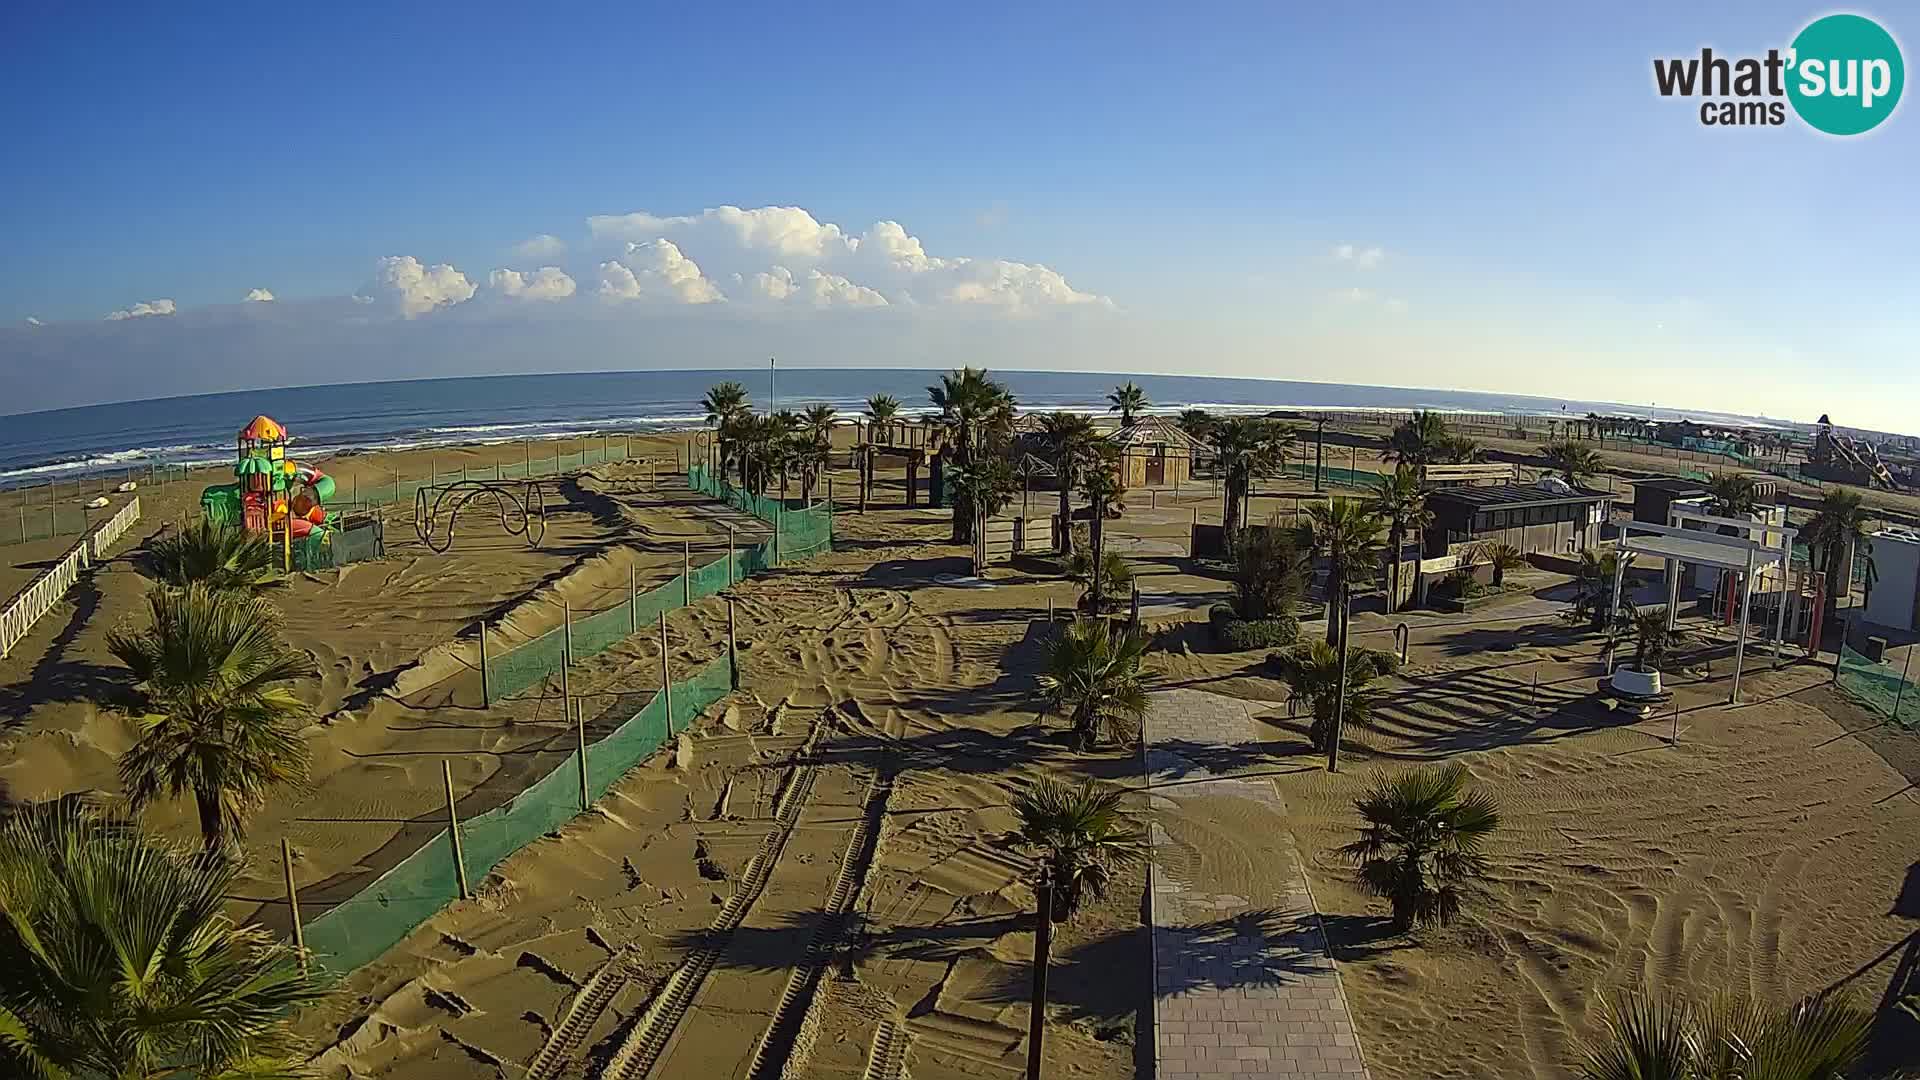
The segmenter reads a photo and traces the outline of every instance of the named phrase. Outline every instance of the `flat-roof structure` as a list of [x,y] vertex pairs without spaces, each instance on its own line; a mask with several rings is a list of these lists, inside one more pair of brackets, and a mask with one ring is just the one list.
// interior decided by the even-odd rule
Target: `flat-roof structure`
[[[1647,555],[1664,560],[1668,591],[1667,622],[1671,630],[1675,620],[1681,564],[1703,565],[1738,574],[1742,591],[1730,702],[1737,705],[1757,571],[1788,564],[1796,531],[1767,521],[1722,517],[1693,511],[1682,506],[1672,506],[1667,526],[1627,520],[1621,527],[1613,596],[1613,610],[1618,610],[1628,555]],[[1784,631],[1788,594],[1785,573],[1778,575],[1784,595],[1776,606],[1774,654],[1777,661]],[[1686,528],[1688,522],[1698,522],[1700,527]]]
[[1433,525],[1424,531],[1424,558],[1439,558],[1459,544],[1489,541],[1508,544],[1525,553],[1584,549],[1598,544],[1612,494],[1575,489],[1556,480],[1548,483],[1433,488],[1427,492],[1426,505],[1433,515]]

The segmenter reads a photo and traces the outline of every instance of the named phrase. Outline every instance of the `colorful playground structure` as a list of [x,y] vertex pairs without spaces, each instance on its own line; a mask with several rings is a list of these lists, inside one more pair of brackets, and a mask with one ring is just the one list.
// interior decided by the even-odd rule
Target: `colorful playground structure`
[[325,505],[335,492],[335,481],[319,469],[287,458],[287,430],[271,418],[260,414],[237,434],[236,483],[206,487],[201,498],[202,512],[209,521],[240,524],[249,531],[262,532],[281,543],[290,570],[293,562],[292,549],[295,541],[327,540],[334,527]]

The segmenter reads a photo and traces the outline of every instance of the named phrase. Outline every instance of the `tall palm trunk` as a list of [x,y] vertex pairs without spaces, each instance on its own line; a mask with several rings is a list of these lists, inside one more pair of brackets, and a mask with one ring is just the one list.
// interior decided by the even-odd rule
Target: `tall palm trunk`
[[1071,528],[1071,498],[1072,484],[1067,462],[1064,458],[1060,463],[1059,516],[1058,533],[1055,538],[1057,551],[1064,556],[1071,556],[1075,547]]
[[1400,598],[1401,566],[1404,540],[1403,527],[1399,519],[1395,518],[1389,528],[1390,593],[1386,607],[1389,614],[1397,611]]
[[1103,503],[1097,500],[1091,505],[1090,540],[1092,551],[1091,592],[1093,602],[1092,610],[1095,615],[1102,611],[1104,602],[1102,569],[1105,507]]
[[1226,479],[1226,496],[1223,511],[1223,538],[1229,553],[1235,548],[1241,520],[1241,493],[1243,480],[1237,469],[1229,466]]
[[221,812],[219,791],[209,787],[195,790],[194,795],[204,850],[208,852],[217,852],[223,847],[225,830]]
[[1327,583],[1328,603],[1327,632],[1326,640],[1328,645],[1337,648],[1344,629],[1345,617],[1344,605],[1340,601],[1346,570],[1343,560],[1335,559],[1329,561],[1329,574]]

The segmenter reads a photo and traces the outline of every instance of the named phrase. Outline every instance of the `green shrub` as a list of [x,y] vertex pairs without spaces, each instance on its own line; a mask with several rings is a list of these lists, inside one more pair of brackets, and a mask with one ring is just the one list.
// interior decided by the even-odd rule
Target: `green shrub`
[[1229,651],[1245,651],[1254,649],[1284,647],[1294,643],[1298,635],[1298,621],[1292,616],[1280,616],[1258,619],[1241,619],[1230,604],[1216,604],[1209,611],[1209,622],[1215,644]]

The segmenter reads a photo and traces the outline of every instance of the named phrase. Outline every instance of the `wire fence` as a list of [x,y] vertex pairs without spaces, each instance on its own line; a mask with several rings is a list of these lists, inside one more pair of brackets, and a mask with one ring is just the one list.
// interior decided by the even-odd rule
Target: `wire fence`
[[1835,682],[1842,691],[1875,715],[1890,719],[1907,730],[1920,730],[1920,698],[1905,674],[1884,663],[1877,663],[1842,643]]
[[[327,977],[337,979],[382,955],[460,894],[461,881],[478,882],[518,850],[555,831],[609,791],[621,776],[687,728],[695,717],[730,693],[736,677],[731,649],[688,678],[674,682],[606,736],[577,751],[505,804],[457,824],[457,829],[444,828],[381,877],[304,927],[305,942]],[[659,614],[719,592],[751,574],[831,548],[831,508],[787,510],[763,498],[733,491],[695,464],[688,485],[766,520],[776,529],[767,541],[741,548],[617,605],[570,623],[486,662],[490,701],[544,681],[570,661],[602,651],[637,632],[651,628]]]
[[[463,867],[466,881],[477,884],[515,852],[556,831],[582,811],[581,754],[576,749],[552,770],[503,805],[457,824],[460,858],[456,859],[453,829],[443,828],[413,853],[362,890],[304,926],[304,939],[324,978],[335,981],[384,954],[450,902],[459,898]],[[646,705],[609,734],[585,747],[585,783],[588,805],[606,795],[619,778],[689,726],[694,718],[730,692],[734,676],[731,657],[724,653],[692,676],[672,683],[670,693],[656,692]]]
[[[568,449],[569,440],[496,444],[474,450],[478,453],[492,452],[496,459],[489,464],[464,463],[458,468],[442,472],[432,463],[426,476],[406,477],[382,469],[376,474],[387,478],[381,483],[362,483],[361,471],[374,468],[366,458],[339,457],[336,496],[327,503],[330,513],[342,513],[413,501],[418,488],[461,480],[503,480],[555,476],[604,463],[635,460],[629,435],[580,438],[576,449]],[[121,483],[132,482],[144,490],[219,475],[231,476],[231,463],[173,464],[154,462],[72,480],[58,481],[0,492],[0,547],[86,532],[99,518],[99,511],[89,511],[83,503],[98,495],[112,493]]]
[[688,487],[719,500],[774,526],[771,555],[775,563],[799,559],[830,549],[832,540],[832,513],[830,504],[817,504],[799,508],[789,508],[780,500],[734,487],[703,464],[695,463],[689,467],[687,475]]

